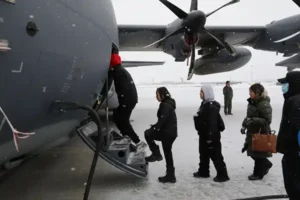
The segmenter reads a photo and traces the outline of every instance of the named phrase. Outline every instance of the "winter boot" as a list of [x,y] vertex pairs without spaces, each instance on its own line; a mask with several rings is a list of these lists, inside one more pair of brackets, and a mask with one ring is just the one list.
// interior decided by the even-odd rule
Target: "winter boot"
[[160,146],[155,145],[154,147],[154,145],[150,147],[150,149],[152,152],[152,154],[150,156],[146,157],[145,158],[146,161],[149,162],[161,161],[163,158],[160,152],[159,147]]
[[268,159],[265,165],[265,170],[264,175],[267,175],[270,169],[271,169],[273,165]]
[[262,180],[263,178],[263,176],[254,174],[253,174],[249,176],[248,175],[248,179],[251,181]]
[[210,176],[209,171],[205,173],[199,170],[198,171],[193,173],[193,176],[196,178],[209,178]]
[[175,183],[176,181],[175,172],[175,168],[167,168],[166,175],[162,177],[159,177],[158,180],[159,182],[166,183]]
[[229,178],[226,166],[224,167],[220,168],[222,169],[217,169],[217,175],[213,180],[216,182],[225,182],[231,179]]
[[230,178],[229,178],[227,174],[227,176],[223,175],[217,175],[213,180],[216,182],[225,182],[230,180]]
[[253,174],[249,176],[248,177],[249,180],[251,181],[262,180],[264,175],[262,174],[265,174],[260,171],[262,171],[261,166],[261,164],[259,162],[255,161],[255,165],[254,167]]

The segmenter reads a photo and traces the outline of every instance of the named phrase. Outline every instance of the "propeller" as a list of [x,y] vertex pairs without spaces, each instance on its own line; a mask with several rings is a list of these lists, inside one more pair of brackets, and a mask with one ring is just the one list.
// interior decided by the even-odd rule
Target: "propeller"
[[222,46],[228,50],[231,55],[235,56],[236,52],[234,48],[227,43],[223,41],[216,36],[211,32],[207,30],[204,26],[206,22],[206,18],[221,9],[232,4],[239,2],[241,0],[233,0],[227,3],[215,10],[207,14],[199,10],[198,9],[198,0],[191,0],[190,13],[187,13],[173,4],[167,0],[158,0],[173,12],[178,18],[182,20],[180,26],[172,32],[168,34],[159,40],[155,42],[144,47],[145,48],[156,45],[167,39],[172,36],[176,35],[180,33],[184,33],[186,41],[190,45],[191,49],[191,61],[187,80],[190,80],[192,77],[194,68],[195,58],[195,45],[198,41],[198,34],[202,32],[208,34],[213,38]]

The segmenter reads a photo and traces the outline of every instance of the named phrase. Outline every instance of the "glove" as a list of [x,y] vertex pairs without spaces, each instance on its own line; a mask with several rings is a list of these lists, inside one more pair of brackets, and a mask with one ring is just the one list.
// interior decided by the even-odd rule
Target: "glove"
[[245,143],[244,146],[241,151],[243,154],[248,148],[248,144]]
[[240,134],[245,134],[246,132],[246,128],[244,127],[242,127],[240,131],[242,133]]

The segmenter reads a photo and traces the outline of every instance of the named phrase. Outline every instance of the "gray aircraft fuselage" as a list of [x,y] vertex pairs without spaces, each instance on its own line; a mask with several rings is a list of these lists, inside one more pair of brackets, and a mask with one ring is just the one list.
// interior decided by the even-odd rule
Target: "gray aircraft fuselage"
[[[253,46],[253,48],[258,49],[256,50],[273,51],[288,54],[292,54],[300,52],[299,44],[300,40],[300,14],[292,16],[276,21],[271,22],[271,23],[266,25],[266,30],[259,38]],[[279,42],[275,43],[275,41],[277,41],[289,36],[291,36],[294,34],[295,36],[282,42]]]
[[[0,106],[16,130],[23,132],[36,132],[30,138],[18,140],[19,152],[16,150],[13,139],[13,133],[2,113],[0,113],[0,165],[14,158],[57,145],[69,139],[70,135],[81,120],[85,118],[86,113],[82,111],[71,111],[63,113],[52,112],[49,107],[54,100],[72,101],[91,106],[95,103],[97,96],[102,89],[106,79],[113,41],[118,47],[118,33],[114,10],[111,0],[93,0],[85,1],[63,0],[50,1],[46,0],[35,0],[17,1],[13,4],[3,0],[0,3],[0,40],[8,40],[11,50],[4,52],[0,52]],[[29,21],[33,21],[38,30],[34,35],[25,31]]]

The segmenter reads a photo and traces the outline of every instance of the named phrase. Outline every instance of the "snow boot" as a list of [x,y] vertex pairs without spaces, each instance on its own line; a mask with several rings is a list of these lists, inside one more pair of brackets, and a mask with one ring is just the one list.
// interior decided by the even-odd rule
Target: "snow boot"
[[149,162],[161,161],[163,158],[160,152],[159,147],[160,146],[154,145],[156,146],[152,145],[154,146],[150,146],[150,151],[151,149],[152,153],[150,156],[146,157],[145,158],[146,161]]
[[159,177],[158,180],[159,182],[166,183],[176,183],[175,170],[175,168],[167,168],[166,175],[162,177]]
[[270,169],[272,168],[273,164],[268,160],[269,161],[265,164],[266,168],[264,174],[265,175],[267,175]]
[[213,180],[216,182],[225,182],[231,179],[229,178],[226,166],[221,169],[217,169],[217,175]]
[[219,176],[217,175],[213,180],[216,182],[225,182],[230,180],[231,179],[227,176]]
[[264,176],[265,175],[262,175],[258,172],[259,171],[254,169],[254,171],[252,175],[248,176],[248,179],[251,181],[262,180]]
[[263,178],[263,176],[259,175],[251,174],[253,175],[248,176],[248,179],[251,181],[262,180]]
[[195,178],[209,178],[210,176],[209,171],[208,173],[204,173],[200,171],[196,171],[198,172],[194,172],[193,175]]

